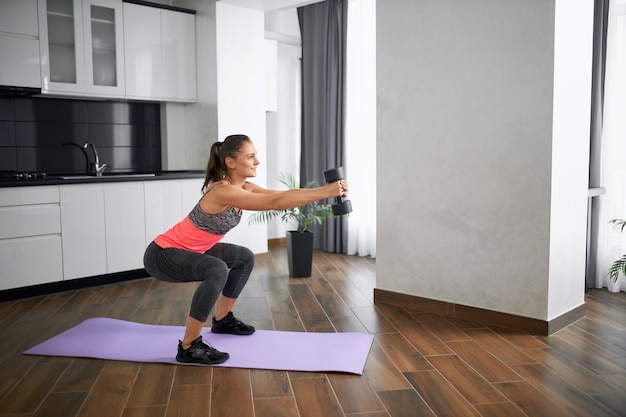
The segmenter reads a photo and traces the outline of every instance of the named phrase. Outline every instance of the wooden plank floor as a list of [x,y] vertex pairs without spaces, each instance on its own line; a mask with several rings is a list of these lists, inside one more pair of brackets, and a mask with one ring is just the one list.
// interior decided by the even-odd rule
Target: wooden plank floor
[[[376,335],[363,375],[292,372],[228,368],[195,367],[23,355],[23,351],[91,317],[109,317],[153,324],[182,325],[195,284],[173,284],[147,279],[16,301],[0,303],[0,417],[105,417],[231,417],[356,417],[475,416],[492,417],[626,416],[626,294],[593,289],[586,294],[588,316],[552,336],[542,337],[418,311],[409,311],[390,305],[374,305],[375,261],[365,258],[316,252],[312,278],[288,279],[284,248],[273,248],[269,254],[259,255],[253,275],[236,307],[235,314],[260,329],[325,332],[363,331]],[[177,341],[173,339],[171,354],[175,355]]]

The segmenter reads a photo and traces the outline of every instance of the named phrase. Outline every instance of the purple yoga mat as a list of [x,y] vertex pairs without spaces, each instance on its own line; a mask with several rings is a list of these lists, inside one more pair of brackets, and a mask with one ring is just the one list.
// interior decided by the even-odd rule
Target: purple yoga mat
[[[339,372],[362,374],[373,339],[372,335],[364,333],[318,333],[257,330],[254,334],[247,336],[239,336],[224,334],[214,334],[207,328],[202,334],[203,340],[219,350],[230,354],[230,359],[224,363],[216,366],[298,371]],[[183,326],[151,325],[106,318],[95,318],[86,320],[80,324],[24,352],[24,354],[54,356],[81,357],[140,362],[153,362],[179,364],[175,359],[178,340],[182,338],[184,331]]]

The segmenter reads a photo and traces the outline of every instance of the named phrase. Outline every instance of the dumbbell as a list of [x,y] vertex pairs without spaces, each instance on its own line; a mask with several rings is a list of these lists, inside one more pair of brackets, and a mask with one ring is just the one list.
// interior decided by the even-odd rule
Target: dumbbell
[[[351,202],[349,200],[345,200],[340,196],[336,198],[336,203],[331,206],[333,214],[337,216],[350,213],[352,210]],[[335,167],[337,168],[330,169],[323,172],[326,183],[329,183],[343,179],[344,179],[343,168],[341,167]]]

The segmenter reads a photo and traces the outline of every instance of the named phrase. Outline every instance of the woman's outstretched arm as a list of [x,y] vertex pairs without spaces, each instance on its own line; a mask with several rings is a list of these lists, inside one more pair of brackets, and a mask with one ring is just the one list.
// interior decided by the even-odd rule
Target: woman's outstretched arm
[[202,209],[210,213],[217,213],[227,207],[235,207],[240,209],[256,211],[273,210],[280,210],[299,206],[322,199],[344,196],[347,191],[346,182],[342,180],[333,182],[317,188],[310,188],[292,189],[283,191],[271,190],[256,186],[250,186],[248,182],[245,189],[225,183],[216,185],[203,198],[201,202]]

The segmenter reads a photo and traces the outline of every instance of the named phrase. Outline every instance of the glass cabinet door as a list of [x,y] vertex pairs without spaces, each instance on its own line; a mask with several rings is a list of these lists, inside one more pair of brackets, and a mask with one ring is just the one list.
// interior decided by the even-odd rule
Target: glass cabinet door
[[84,0],[83,5],[83,25],[85,33],[85,59],[86,91],[88,95],[101,95],[124,96],[125,92],[124,74],[122,0]]
[[125,92],[123,65],[123,31],[122,0],[39,0],[40,42],[40,49],[42,64],[42,89],[44,93],[123,97]]
[[82,1],[64,0],[40,0],[39,5],[40,39],[40,48],[42,72],[42,91],[54,93],[73,92],[80,93],[85,91],[83,47]]

